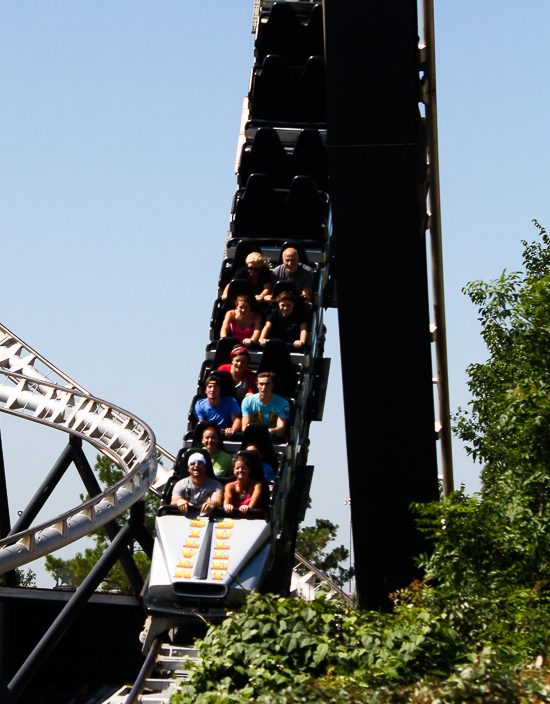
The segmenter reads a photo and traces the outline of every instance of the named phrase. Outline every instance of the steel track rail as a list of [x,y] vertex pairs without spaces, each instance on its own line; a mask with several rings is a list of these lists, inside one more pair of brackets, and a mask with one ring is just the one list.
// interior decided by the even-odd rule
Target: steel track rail
[[295,554],[295,559],[312,572],[337,595],[345,601],[349,606],[355,606],[354,600],[329,578],[326,574],[319,570],[309,561],[296,551]]
[[141,500],[154,480],[158,469],[164,477],[170,472],[157,462],[157,452],[173,463],[175,458],[171,454],[156,446],[154,434],[150,427],[134,415],[115,405],[93,396],[83,387],[62,372],[5,327],[0,324],[0,411],[80,437],[102,452],[124,470],[126,476],[100,495],[45,522],[0,540],[0,573],[11,570],[52,552],[96,530],[121,514],[137,501]]
[[[82,386],[62,371],[56,367],[44,357],[32,348],[6,327],[0,323],[0,369],[16,372],[34,378],[46,380],[61,386],[67,386],[88,396],[92,396],[91,392]],[[160,458],[157,471],[157,483],[161,483],[160,479],[165,479],[171,474],[171,470],[166,468],[162,462],[162,458],[167,459],[167,465],[173,466],[176,457],[160,446],[156,444],[156,450]]]
[[0,540],[0,574],[44,556],[92,532],[123,513],[132,505],[143,498],[155,477],[157,465],[154,433],[143,421],[124,410],[105,401],[72,389],[21,374],[0,369],[0,411],[51,427],[82,438],[106,455],[125,471],[126,476],[100,495],[48,521]]
[[125,704],[135,704],[144,689],[146,680],[151,674],[153,672],[162,643],[160,636],[154,639],[140,671],[132,688],[126,700]]
[[428,209],[430,213],[429,223],[432,266],[432,280],[436,329],[435,336],[439,415],[441,426],[441,461],[444,496],[448,496],[454,489],[451,419],[450,410],[446,323],[443,264],[439,163],[436,78],[434,0],[422,0],[423,39],[424,45],[421,50],[425,59],[425,77],[426,83],[423,97],[426,107],[428,138],[429,170]]

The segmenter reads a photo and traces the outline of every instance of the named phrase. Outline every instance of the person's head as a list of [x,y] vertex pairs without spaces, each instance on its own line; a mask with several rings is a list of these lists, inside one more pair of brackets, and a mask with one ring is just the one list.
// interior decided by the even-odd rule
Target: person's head
[[298,270],[299,260],[299,256],[298,252],[295,248],[289,247],[283,251],[283,263],[288,273],[293,274]]
[[205,389],[206,397],[210,402],[219,400],[221,396],[221,391],[219,379],[215,377],[211,376],[207,381]]
[[211,455],[215,453],[221,441],[220,433],[219,429],[215,424],[204,429],[201,440],[203,445],[208,451]]
[[250,458],[244,453],[239,452],[234,455],[233,461],[233,472],[234,476],[238,479],[242,477],[246,477],[250,476],[251,471],[252,467],[250,462]]
[[249,444],[245,449],[247,450],[245,451],[256,452],[262,460],[263,456],[258,446],[254,444]]
[[245,261],[248,275],[252,277],[256,277],[260,271],[266,264],[265,260],[261,253],[257,252],[252,252],[246,257]]
[[235,300],[235,310],[242,316],[246,316],[250,311],[252,306],[250,298],[246,295],[238,295]]
[[[262,423],[252,422],[244,430],[242,444],[240,449],[242,450],[252,444],[259,449],[262,455],[270,465],[275,459],[273,448],[272,437],[267,426]],[[278,386],[275,382],[275,388]]]
[[188,458],[188,472],[192,482],[195,486],[199,486],[203,484],[207,476],[207,465],[204,456],[198,452],[194,452]]
[[236,345],[231,351],[230,355],[231,359],[231,364],[233,369],[238,372],[243,371],[249,366],[250,357],[250,353],[247,348],[242,345]]
[[268,371],[266,372],[259,372],[257,376],[256,383],[259,392],[260,400],[265,400],[270,401],[273,390],[275,373]]
[[294,309],[295,303],[294,298],[291,293],[287,292],[282,292],[277,298],[277,302],[280,310],[284,318],[291,315]]

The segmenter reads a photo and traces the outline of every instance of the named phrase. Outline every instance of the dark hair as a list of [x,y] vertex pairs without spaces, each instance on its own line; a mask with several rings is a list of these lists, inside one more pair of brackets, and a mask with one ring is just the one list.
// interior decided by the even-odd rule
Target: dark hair
[[273,448],[272,437],[267,426],[262,423],[249,423],[243,432],[241,450],[245,450],[250,445],[254,445],[258,447],[263,457],[263,461],[271,465],[276,472],[279,464]]
[[292,302],[293,305],[297,304],[296,303],[296,297],[291,291],[285,290],[278,295],[275,300],[278,304],[279,303],[285,300]]
[[233,464],[233,469],[235,466],[237,461],[241,460],[245,463],[249,470],[252,470],[252,465],[250,455],[247,451],[240,451],[235,453],[232,460]]
[[214,430],[216,434],[218,444],[221,442],[222,438],[219,426],[216,423],[212,422],[213,423],[208,422],[208,424],[203,426],[201,430],[201,443],[202,441],[202,437],[204,436],[204,432],[206,432],[206,430]]
[[250,471],[250,478],[258,480],[265,484],[265,478],[263,470],[262,461],[258,452],[254,451],[239,450],[233,457],[233,469],[237,461],[240,460],[244,462]]

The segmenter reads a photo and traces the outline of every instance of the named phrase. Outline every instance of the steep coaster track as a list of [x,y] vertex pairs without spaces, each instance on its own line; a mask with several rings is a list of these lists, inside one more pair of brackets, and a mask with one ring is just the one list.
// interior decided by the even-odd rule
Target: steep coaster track
[[[196,443],[194,403],[204,393],[206,379],[228,360],[228,346],[220,335],[221,322],[231,306],[230,299],[247,290],[247,281],[234,278],[250,252],[259,252],[273,268],[280,264],[285,249],[296,249],[300,261],[314,270],[306,350],[269,339],[264,347],[250,345],[250,366],[253,372],[270,371],[279,375],[279,393],[290,401],[291,413],[286,435],[272,437],[277,466],[269,503],[262,553],[256,545],[242,563],[232,563],[233,553],[224,558],[216,536],[239,541],[231,549],[246,547],[245,532],[253,534],[262,526],[239,532],[239,520],[209,519],[214,528],[211,539],[202,534],[209,529],[198,520],[188,535],[194,535],[193,550],[186,550],[182,538],[169,537],[170,523],[183,519],[158,515],[156,535],[167,536],[158,542],[144,599],[148,617],[144,640],[146,661],[133,688],[125,687],[105,703],[168,701],[173,683],[166,675],[163,652],[176,644],[187,645],[186,627],[199,617],[210,622],[219,620],[224,600],[237,599],[243,584],[285,594],[290,588],[297,528],[305,513],[313,468],[308,463],[310,422],[322,419],[330,361],[324,358],[325,329],[322,310],[333,303],[330,201],[328,191],[322,14],[321,2],[257,2],[252,26],[256,33],[254,59],[248,95],[244,102],[236,164],[238,190],[235,194],[211,324],[209,344],[190,411],[183,451],[191,452]],[[224,439],[225,450],[234,452],[246,446],[239,436]],[[216,558],[227,560],[227,572],[217,573]],[[220,599],[216,578],[221,580],[226,595]],[[284,281],[275,282],[274,293],[284,290]],[[212,569],[200,571],[200,564],[212,565]],[[220,296],[228,288],[228,301]]]
[[[262,575],[257,587],[288,592],[294,559],[294,542],[299,521],[303,520],[313,468],[307,465],[310,421],[321,420],[330,360],[323,360],[325,331],[322,312],[330,285],[330,208],[326,188],[328,180],[323,115],[315,107],[324,105],[324,91],[317,95],[322,56],[304,67],[307,57],[300,57],[291,72],[310,98],[306,103],[292,96],[294,115],[281,115],[273,122],[269,104],[271,60],[267,55],[260,65],[258,55],[252,74],[252,83],[243,112],[243,128],[239,142],[239,189],[235,197],[219,283],[219,294],[241,264],[244,250],[260,249],[272,266],[277,266],[282,246],[287,242],[299,249],[301,262],[310,264],[314,271],[313,297],[306,350],[300,350],[270,341],[262,348],[252,349],[251,367],[256,371],[262,367],[278,373],[283,385],[283,395],[290,400],[292,411],[287,435],[273,445],[279,462],[263,533],[270,537],[262,550]],[[122,467],[126,475],[123,481],[87,502],[42,524],[16,532],[0,541],[0,571],[6,572],[62,547],[105,524],[144,498],[158,470],[157,486],[163,484],[170,473],[155,462],[158,450],[172,463],[176,459],[156,446],[153,432],[145,424],[122,409],[93,396],[3,327],[0,343],[0,371],[4,381],[0,389],[1,411],[66,432],[90,443]],[[291,2],[282,4],[296,15],[294,21],[308,30],[308,43],[322,53],[321,3]],[[207,374],[220,363],[219,326],[227,304],[217,299],[211,324],[210,342],[199,380],[200,394]],[[257,14],[258,22],[257,43],[265,28],[275,41],[282,30],[277,19],[281,2],[270,19],[272,3],[266,3]],[[167,624],[153,606],[151,613],[158,631],[149,632],[144,651],[147,656],[157,650],[160,635],[174,626],[174,615]],[[278,180],[271,157],[261,146],[270,140],[278,143],[286,181]],[[224,610],[218,602],[198,608],[202,619],[210,613],[218,620]],[[26,673],[24,666],[9,685],[17,697],[24,685]],[[193,422],[191,418],[183,449],[192,446]],[[226,443],[228,451],[237,451],[239,442]],[[186,641],[187,635],[179,633],[174,642]],[[197,608],[192,600],[187,616]]]
[[[298,524],[303,519],[313,468],[308,463],[310,422],[322,419],[330,360],[324,359],[325,329],[322,310],[331,304],[332,279],[331,229],[326,140],[322,11],[321,2],[257,2],[254,15],[256,31],[254,60],[247,97],[244,102],[236,162],[237,184],[210,327],[210,341],[198,380],[197,395],[192,399],[182,453],[200,445],[201,439],[196,437],[195,403],[203,397],[208,377],[230,362],[230,352],[236,340],[224,336],[223,325],[233,309],[237,296],[245,295],[255,315],[263,319],[278,311],[277,295],[289,291],[308,328],[306,343],[298,346],[289,339],[266,339],[264,345],[253,343],[248,346],[250,371],[276,374],[274,393],[288,400],[290,411],[285,432],[268,436],[268,452],[272,458],[275,476],[265,509],[269,529],[259,540],[267,551],[261,561],[254,564],[254,551],[239,564],[230,561],[225,574],[216,574],[213,562],[206,578],[196,565],[216,552],[214,543],[208,548],[197,535],[200,558],[194,555],[179,562],[175,559],[182,546],[162,550],[163,558],[154,559],[145,599],[146,609],[154,619],[172,611],[169,598],[195,595],[203,616],[220,605],[216,580],[222,581],[229,599],[237,585],[225,576],[248,574],[251,588],[260,588],[282,593],[288,592],[294,560],[294,545]],[[254,254],[268,262],[273,286],[273,304],[267,309],[244,274],[249,255]],[[225,450],[233,453],[252,443],[246,427],[243,433],[223,438]],[[283,263],[283,252],[294,251],[299,275],[308,277],[308,286],[299,284],[300,278]],[[219,377],[223,395],[235,395],[232,379]],[[168,517],[163,516],[160,521],[169,525]],[[176,473],[186,469],[177,464]],[[241,534],[235,523],[235,535]]]

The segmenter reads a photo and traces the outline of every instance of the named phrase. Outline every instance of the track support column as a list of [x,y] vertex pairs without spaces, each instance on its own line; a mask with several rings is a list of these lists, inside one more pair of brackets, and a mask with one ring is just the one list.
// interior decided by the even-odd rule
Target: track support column
[[324,0],[325,22],[329,162],[347,446],[359,604],[370,609],[390,608],[389,593],[410,583],[415,576],[414,559],[423,545],[409,505],[438,498],[425,233],[426,221],[426,155],[423,130],[418,105],[418,28],[416,0]]

